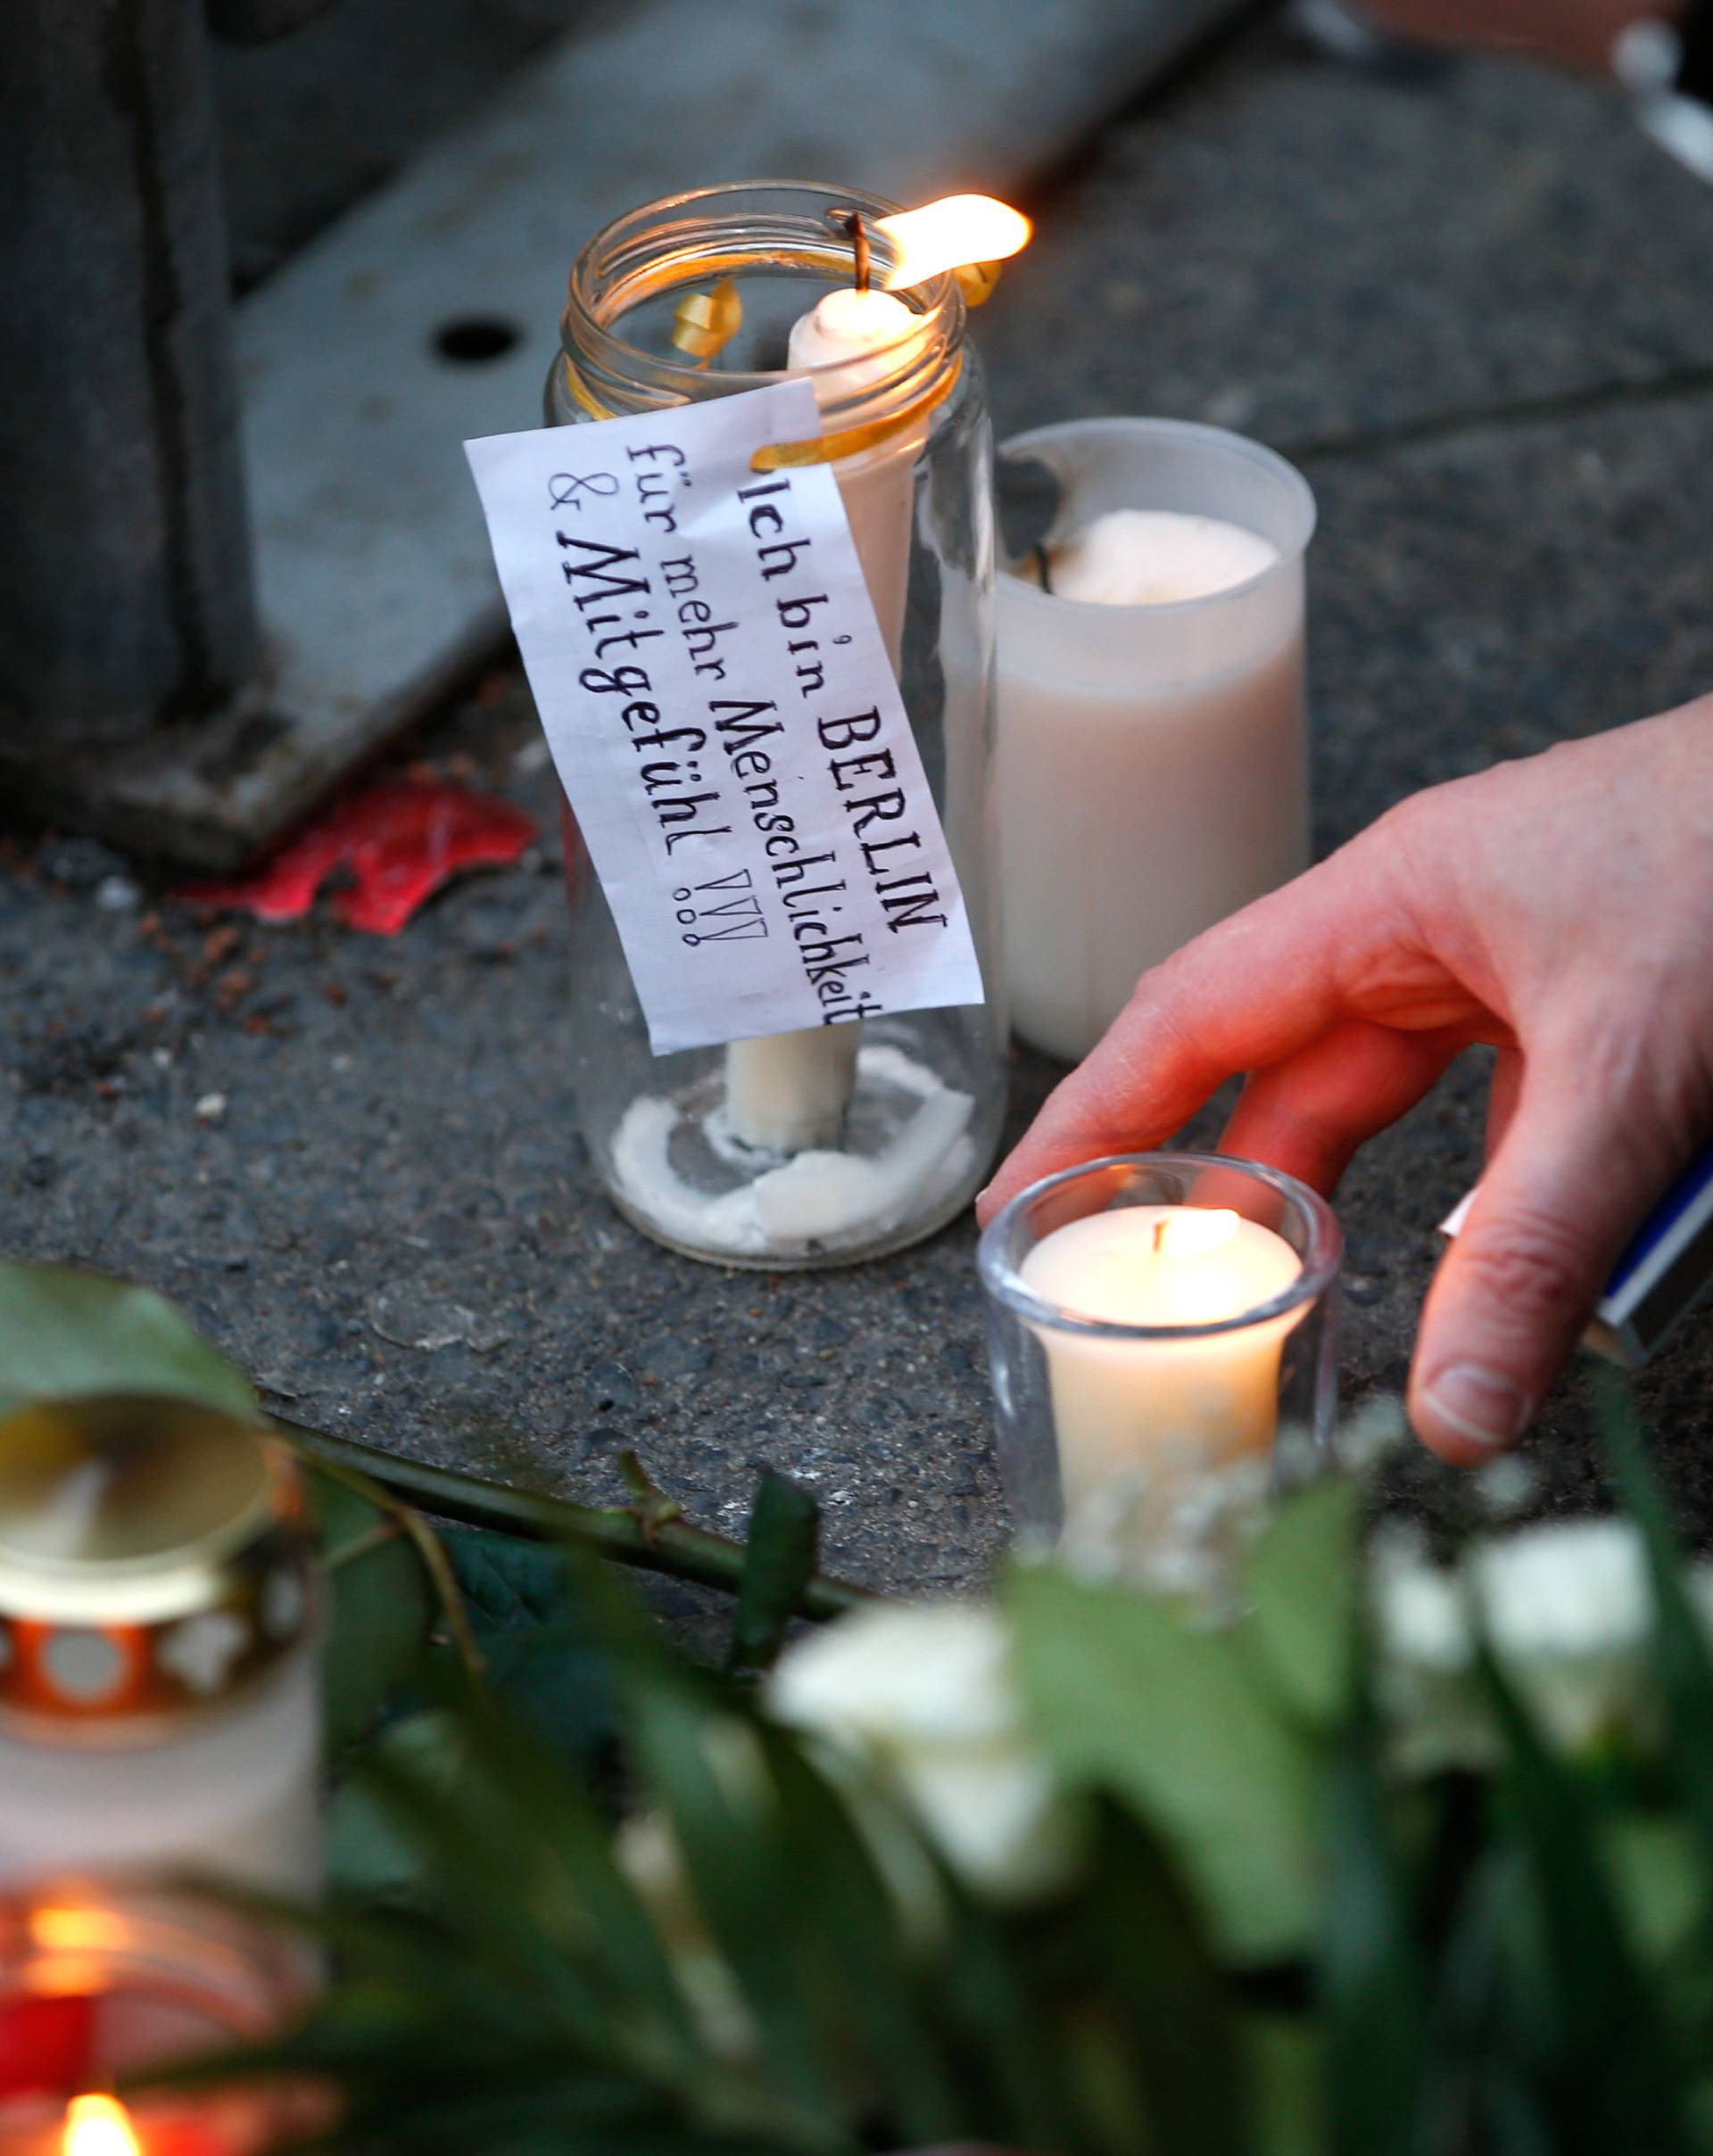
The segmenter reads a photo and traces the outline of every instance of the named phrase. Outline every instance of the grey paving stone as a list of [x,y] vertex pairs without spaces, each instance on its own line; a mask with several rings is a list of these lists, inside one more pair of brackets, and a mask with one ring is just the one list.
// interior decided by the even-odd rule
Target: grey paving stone
[[1036,245],[1009,270],[982,323],[1002,431],[1094,412],[1154,412],[1234,426],[1284,447],[1394,428],[1519,400],[1559,398],[1713,365],[1713,195],[1641,137],[1618,90],[1506,61],[1459,57],[1396,78],[1357,71],[1319,58],[1279,28],[1237,44],[1201,75],[1104,136],[1066,192],[1042,202]]

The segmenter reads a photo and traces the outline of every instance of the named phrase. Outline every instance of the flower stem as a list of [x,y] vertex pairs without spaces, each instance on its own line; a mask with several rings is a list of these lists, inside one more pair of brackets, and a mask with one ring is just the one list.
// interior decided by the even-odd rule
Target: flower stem
[[[400,1458],[354,1441],[276,1417],[269,1419],[280,1434],[310,1458],[360,1472],[389,1491],[444,1519],[537,1540],[576,1542],[592,1548],[611,1560],[735,1591],[742,1576],[746,1550],[738,1541],[684,1522],[651,1486],[631,1506],[592,1508]],[[807,1581],[799,1604],[801,1615],[819,1621],[835,1617],[876,1599],[866,1589],[817,1574]]]

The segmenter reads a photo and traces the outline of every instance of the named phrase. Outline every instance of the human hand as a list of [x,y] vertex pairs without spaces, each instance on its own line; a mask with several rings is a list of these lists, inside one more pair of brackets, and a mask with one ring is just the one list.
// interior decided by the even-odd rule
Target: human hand
[[1273,1163],[1328,1193],[1359,1145],[1406,1112],[1471,1043],[1497,1046],[1487,1132],[1488,1168],[1467,1225],[1443,1258],[1422,1316],[1409,1395],[1413,1425],[1434,1450],[1469,1465],[1518,1436],[1539,1408],[1633,1230],[1713,1128],[1713,696],[1669,714],[1433,789],[1404,801],[1325,863],[1205,934],[1147,974],[1093,1054],[1058,1087],[980,1202],[983,1221],[1024,1185],[1082,1161],[1159,1146],[1234,1072],[1251,1074],[1221,1144],[1226,1152]]
[[1426,40],[1511,48],[1597,72],[1610,71],[1615,43],[1626,28],[1671,12],[1664,0],[1361,0],[1360,15],[1385,29]]

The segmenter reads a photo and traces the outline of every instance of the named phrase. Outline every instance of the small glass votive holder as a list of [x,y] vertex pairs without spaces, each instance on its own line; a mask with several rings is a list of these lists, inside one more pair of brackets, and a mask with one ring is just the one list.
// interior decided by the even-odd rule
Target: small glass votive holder
[[[1049,425],[1012,438],[999,450],[999,473],[1031,461],[1046,467],[1060,490],[1046,556],[1110,511],[1166,512],[1174,521],[1142,541],[1154,564],[1145,603],[1091,603],[1047,591],[1026,562],[998,574],[996,589],[997,803],[1005,888],[1003,953],[1013,1028],[1031,1046],[1075,1061],[1088,1053],[1125,1004],[1138,976],[1202,931],[1303,871],[1310,858],[1305,665],[1305,554],[1316,521],[1314,497],[1300,473],[1270,449],[1220,429],[1175,421],[1109,417]],[[1213,590],[1190,574],[1197,534],[1216,558],[1199,565],[1204,579],[1236,545],[1237,580]]]
[[977,1260],[988,1310],[999,1464],[1020,1536],[1027,1541],[1118,1546],[1119,1555],[1149,1559],[1217,1532],[1226,1511],[1254,1513],[1281,1481],[1304,1478],[1328,1459],[1336,1406],[1335,1285],[1342,1257],[1342,1232],[1328,1202],[1295,1177],[1257,1163],[1196,1152],[1162,1152],[1099,1160],[1039,1182],[1011,1200],[983,1233]]
[[135,2151],[137,2156],[253,2156],[302,2137],[324,2115],[318,2092],[305,2086],[252,2082],[192,2089],[148,2086],[149,2076],[278,2035],[307,2004],[304,1962],[275,1932],[228,1908],[138,1885],[68,1879],[0,1898],[0,2149],[16,2156],[72,2156]]

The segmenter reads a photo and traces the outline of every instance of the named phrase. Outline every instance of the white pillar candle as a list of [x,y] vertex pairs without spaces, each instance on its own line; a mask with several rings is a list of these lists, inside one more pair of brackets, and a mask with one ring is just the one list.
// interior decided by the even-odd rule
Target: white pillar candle
[[725,1053],[726,1117],[732,1134],[749,1148],[783,1154],[839,1148],[863,1028],[858,1021],[741,1040],[730,1044]]
[[[783,1155],[837,1146],[853,1083],[861,1023],[848,1022],[737,1042],[727,1050],[725,1112],[730,1133],[746,1146]],[[898,671],[909,566],[914,467],[927,429],[924,420],[832,466],[894,674]],[[881,291],[843,288],[830,293],[792,326],[787,362],[793,372],[811,372],[822,409],[846,401],[895,373],[917,315],[901,301]]]
[[1022,574],[999,578],[997,657],[998,790],[1007,983],[1015,1029],[1032,1045],[1074,1061],[1089,1052],[1124,1005],[1139,975],[1200,932],[1303,871],[1309,860],[1302,561],[1313,508],[1301,480],[1270,453],[1209,429],[1127,420],[1047,428],[1015,445],[1061,467],[1069,498],[1059,520],[1069,536],[1048,548],[1051,594]]
[[[1237,1330],[1185,1337],[1111,1339],[1037,1326],[1047,1359],[1065,1517],[1073,1521],[1092,1497],[1123,1476],[1166,1474],[1267,1451],[1276,1435],[1279,1363],[1285,1339],[1304,1312],[1297,1308]],[[1281,1235],[1230,1210],[1138,1204],[1090,1214],[1053,1231],[1030,1251],[1020,1268],[1022,1282],[1034,1294],[1072,1315],[1132,1327],[1202,1327],[1241,1317],[1283,1295],[1302,1275],[1301,1260]]]
[[[832,466],[893,673],[898,672],[910,553],[915,463],[928,430],[925,418]],[[788,345],[788,370],[811,374],[822,409],[839,405],[884,382],[907,362],[921,318],[892,293],[842,287],[831,292],[793,324]]]
[[1172,511],[1116,509],[1096,517],[1080,533],[1051,553],[1052,593],[1066,600],[1112,606],[1174,605],[1211,596],[1254,579],[1279,560],[1279,549],[1261,535],[1221,519]]

